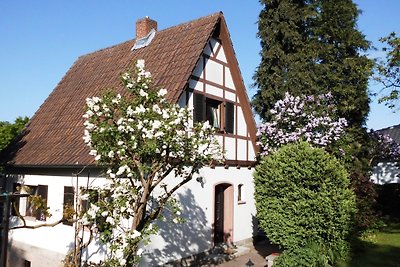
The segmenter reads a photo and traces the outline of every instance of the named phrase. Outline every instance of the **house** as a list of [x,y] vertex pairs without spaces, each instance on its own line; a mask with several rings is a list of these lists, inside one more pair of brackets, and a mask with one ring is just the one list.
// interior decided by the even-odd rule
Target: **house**
[[[382,160],[375,165],[372,172],[371,179],[374,183],[379,184],[400,183],[400,170],[397,162],[394,162],[390,160]],[[388,135],[395,143],[400,144],[400,125],[395,125],[390,127],[378,130],[376,132],[383,135]]]
[[[152,241],[146,250],[142,265],[151,266],[180,259],[206,251],[221,242],[250,242],[255,232],[255,206],[253,196],[254,189],[252,176],[256,153],[256,127],[238,64],[224,17],[222,13],[217,13],[163,30],[157,31],[157,22],[147,17],[137,21],[135,39],[82,56],[76,61],[32,118],[21,136],[3,153],[2,160],[6,165],[9,175],[6,182],[7,191],[12,191],[20,184],[29,185],[35,193],[45,198],[53,216],[49,219],[42,216],[33,217],[27,199],[20,199],[19,210],[32,225],[45,221],[50,223],[62,217],[63,205],[74,203],[74,195],[80,187],[90,184],[101,185],[104,181],[87,146],[83,142],[85,101],[87,97],[99,96],[106,87],[122,90],[119,79],[120,74],[139,59],[143,59],[156,84],[167,89],[166,99],[194,109],[194,119],[198,121],[210,120],[199,109],[206,109],[211,105],[218,108],[217,117],[219,122],[217,137],[226,154],[224,164],[203,168],[198,179],[194,179],[178,191],[178,197],[183,204],[183,213],[186,217],[186,222],[179,225],[160,224],[160,235],[152,237]],[[69,248],[73,247],[74,225],[61,224],[51,228],[23,229],[9,231],[9,266],[59,266]],[[83,253],[83,259],[100,260],[104,255],[96,245],[92,245]]]

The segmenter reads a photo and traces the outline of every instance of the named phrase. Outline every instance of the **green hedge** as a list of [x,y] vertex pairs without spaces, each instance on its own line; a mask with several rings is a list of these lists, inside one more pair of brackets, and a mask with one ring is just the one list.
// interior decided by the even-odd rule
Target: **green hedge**
[[350,183],[347,172],[341,163],[322,149],[311,147],[307,142],[301,142],[284,146],[276,152],[262,159],[255,172],[255,194],[257,213],[260,227],[264,230],[270,241],[281,246],[288,251],[293,251],[304,248],[310,244],[324,244],[327,250],[340,253],[342,258],[347,250],[346,240],[350,230],[351,218],[355,210],[355,199],[354,194],[349,188]]

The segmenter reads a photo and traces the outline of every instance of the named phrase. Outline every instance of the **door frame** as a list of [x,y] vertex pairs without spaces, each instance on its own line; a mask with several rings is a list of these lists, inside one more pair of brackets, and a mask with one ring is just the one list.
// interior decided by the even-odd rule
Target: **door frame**
[[213,185],[213,211],[212,232],[212,236],[213,246],[217,245],[215,238],[216,233],[216,229],[215,225],[216,221],[216,195],[218,187],[223,187],[223,197],[224,201],[223,206],[223,243],[232,244],[234,239],[234,187],[232,183],[226,182],[220,182]]

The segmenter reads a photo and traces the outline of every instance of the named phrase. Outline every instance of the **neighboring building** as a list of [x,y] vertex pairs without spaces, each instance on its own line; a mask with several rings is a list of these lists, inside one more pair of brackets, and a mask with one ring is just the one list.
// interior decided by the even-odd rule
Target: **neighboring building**
[[[7,150],[2,159],[11,175],[7,182],[9,192],[19,184],[30,185],[35,194],[42,195],[47,201],[52,217],[47,219],[39,214],[34,217],[28,204],[22,199],[19,204],[19,210],[32,225],[45,220],[50,223],[62,217],[63,205],[75,203],[74,192],[89,184],[103,184],[105,179],[101,177],[87,146],[83,142],[85,102],[86,97],[99,96],[102,90],[112,88],[122,93],[119,75],[140,59],[145,60],[147,70],[151,72],[156,84],[168,89],[167,100],[194,108],[194,119],[198,121],[212,120],[206,116],[208,108],[216,110],[218,129],[217,137],[226,152],[226,160],[223,165],[203,168],[199,176],[179,190],[178,197],[184,205],[182,214],[186,215],[187,223],[175,225],[161,224],[160,235],[153,238],[143,262],[146,267],[178,259],[206,251],[218,242],[245,242],[251,240],[255,232],[255,206],[253,196],[254,189],[252,176],[256,153],[256,126],[223,14],[218,13],[157,32],[157,23],[147,17],[137,21],[135,39],[80,57],[73,65],[32,118],[21,137]],[[21,229],[11,231],[9,235],[11,249],[9,255],[10,266],[58,266],[73,243],[74,237],[74,225],[58,225],[52,228],[42,228],[33,230]],[[91,246],[83,255],[84,259],[99,260],[104,256],[97,246]]]
[[[399,163],[388,160],[383,160],[374,165],[373,172],[371,178],[374,183],[379,184],[396,183],[400,183],[400,174]],[[395,142],[400,145],[400,125],[396,125],[383,129],[377,130],[377,132],[384,135],[388,135]]]

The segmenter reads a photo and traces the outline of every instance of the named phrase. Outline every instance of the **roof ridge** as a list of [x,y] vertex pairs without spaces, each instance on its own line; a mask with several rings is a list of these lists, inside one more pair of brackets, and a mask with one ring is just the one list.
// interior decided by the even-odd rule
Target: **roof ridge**
[[184,22],[181,23],[164,29],[159,32],[169,30],[174,28],[183,26],[183,25],[192,23],[196,22],[212,17],[216,16],[220,16],[224,14],[223,13],[222,11],[218,11],[220,12],[216,12],[209,15],[204,16],[199,18]]
[[397,127],[400,127],[400,124],[396,124],[396,125],[389,126],[384,128],[378,129],[377,131],[389,130]]
[[[175,28],[185,26],[183,25],[193,23],[215,16],[220,16],[224,14],[222,13],[224,12],[220,11],[196,19],[180,23],[181,24],[174,25],[164,29],[155,32],[158,33],[174,29]],[[92,55],[92,54],[110,49],[115,48],[113,47],[119,46],[125,44],[129,42],[132,42],[136,40],[136,38],[133,38],[113,45],[90,52],[87,53],[79,56],[77,59],[78,60],[81,58]]]

